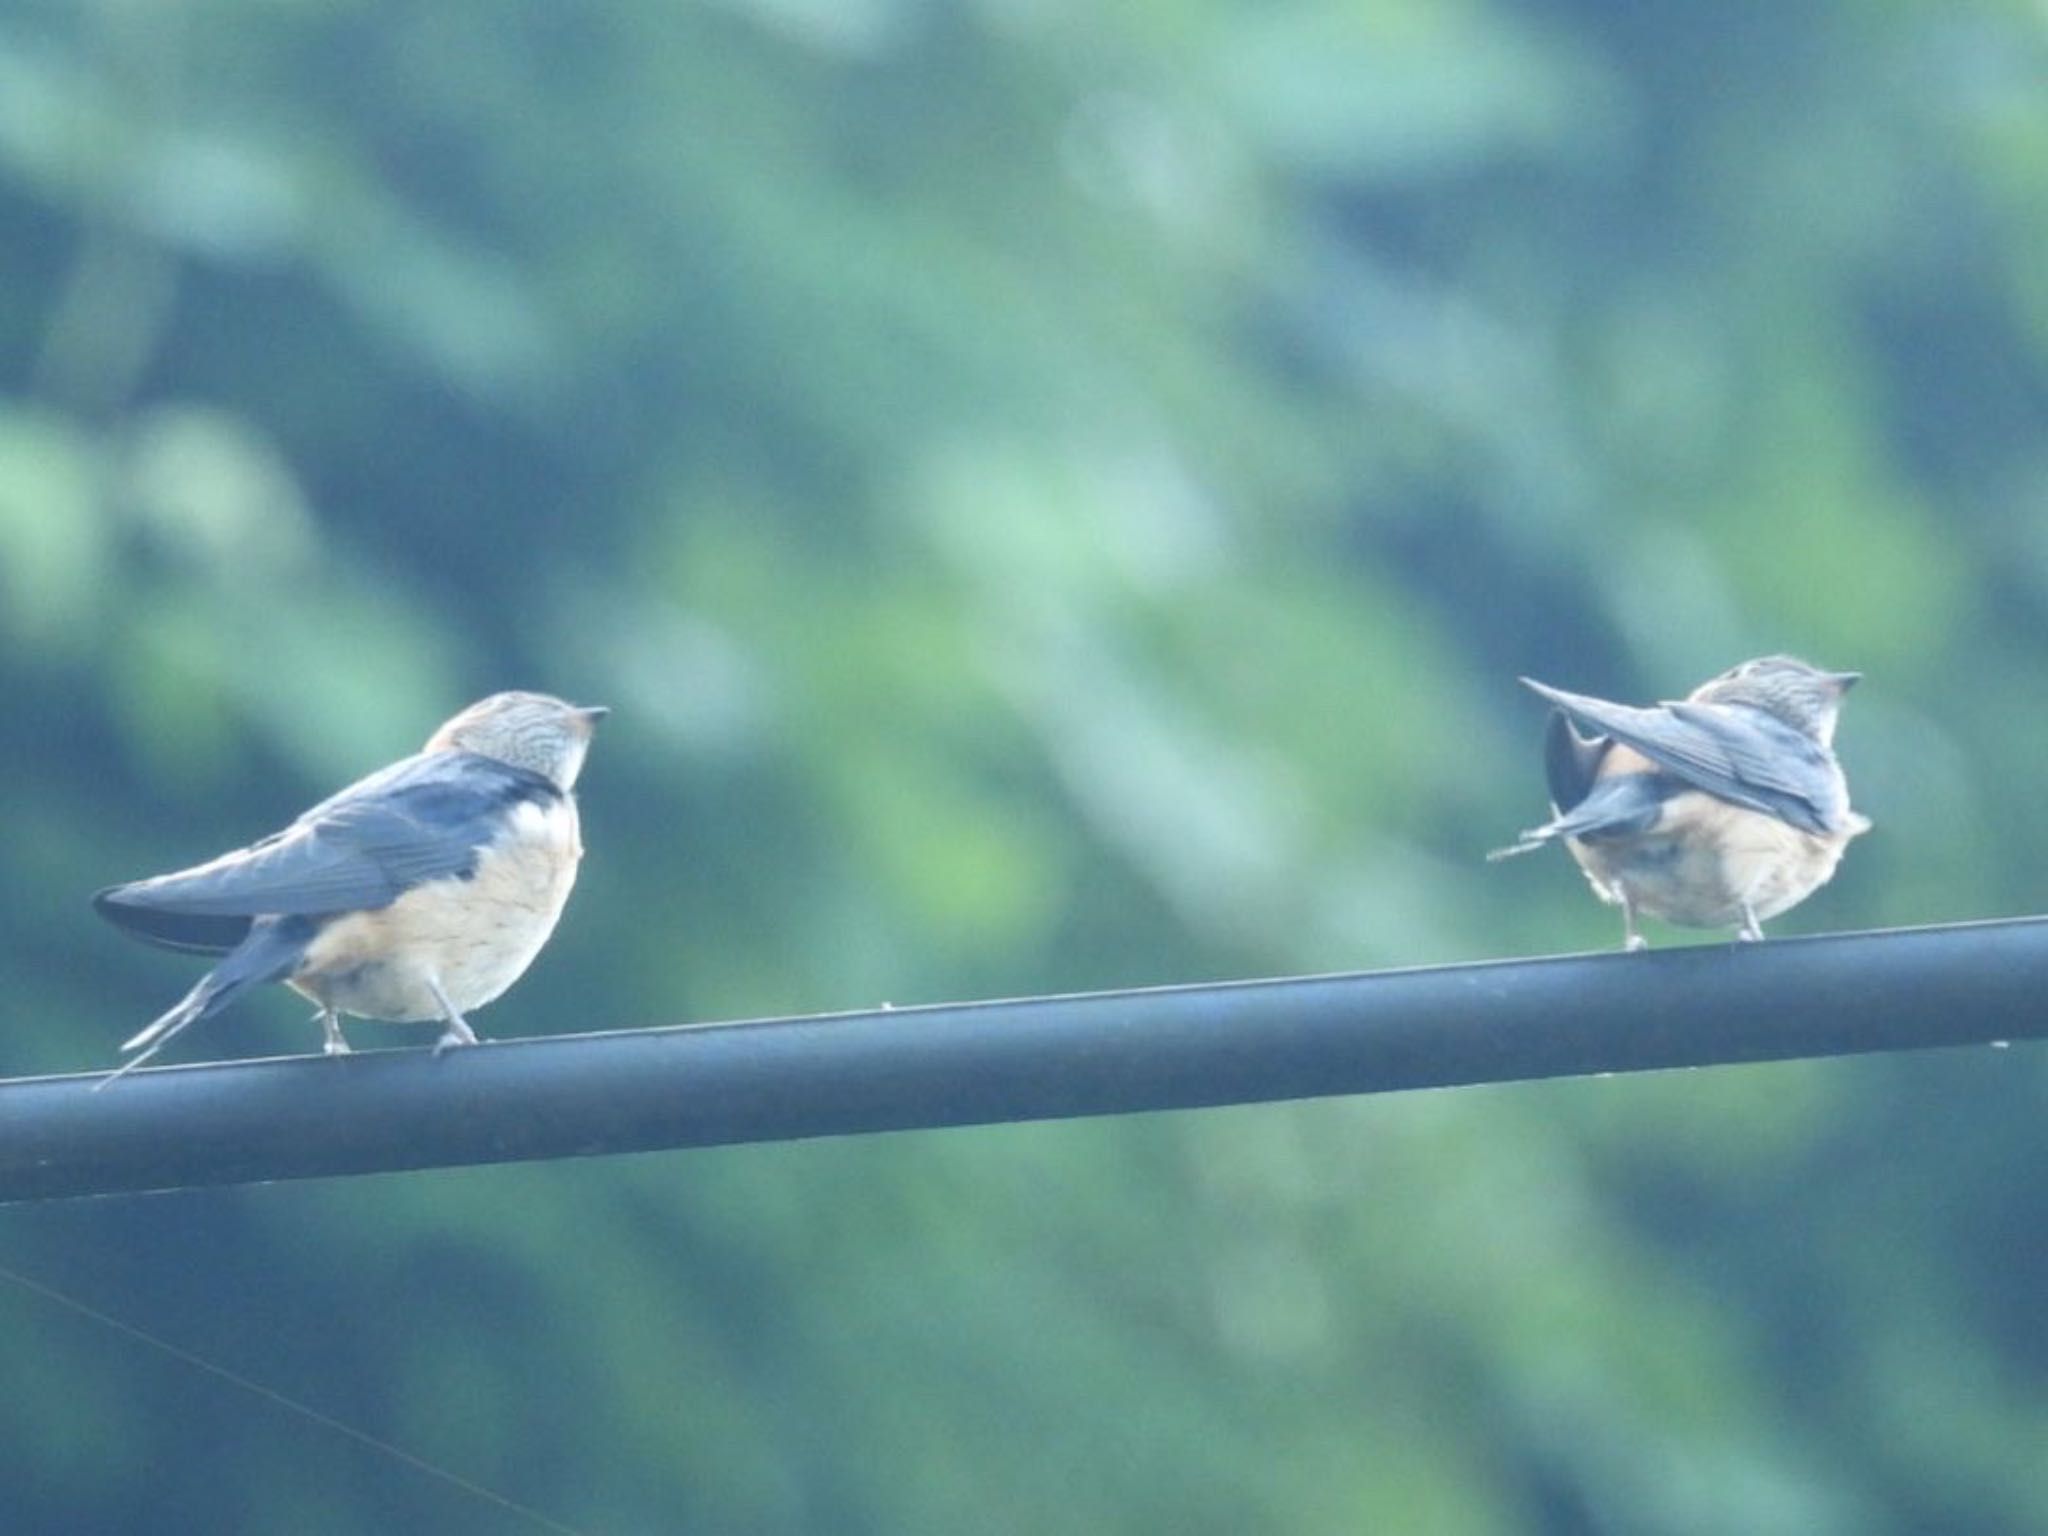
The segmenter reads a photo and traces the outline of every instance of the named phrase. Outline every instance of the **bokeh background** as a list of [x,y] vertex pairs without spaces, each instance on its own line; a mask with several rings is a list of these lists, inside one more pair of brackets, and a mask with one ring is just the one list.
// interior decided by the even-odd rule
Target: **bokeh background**
[[[93,921],[88,891],[235,845],[416,742],[472,696],[527,685],[615,707],[583,782],[589,860],[555,945],[480,1026],[500,1036],[1606,947],[1620,934],[1560,854],[1488,868],[1479,856],[1540,815],[1539,710],[1513,676],[1648,699],[1775,648],[1866,671],[1839,740],[1873,833],[1778,934],[2028,913],[2044,906],[2048,708],[2048,14],[2036,0],[1682,0],[616,1],[14,0],[0,12],[0,727],[9,779],[0,908],[6,1075],[98,1068],[196,972]],[[1908,1536],[2048,1529],[2048,1070],[2025,1047],[311,1184],[0,1211],[0,1261],[587,1532]],[[0,1284],[0,1527],[10,1532],[511,1532],[531,1523]],[[280,991],[180,1045],[183,1057],[312,1050],[303,1005]]]

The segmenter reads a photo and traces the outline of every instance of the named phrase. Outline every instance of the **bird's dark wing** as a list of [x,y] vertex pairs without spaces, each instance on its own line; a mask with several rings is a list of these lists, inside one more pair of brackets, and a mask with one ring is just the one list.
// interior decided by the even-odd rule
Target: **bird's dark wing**
[[196,868],[103,890],[93,898],[99,913],[136,936],[169,948],[218,952],[242,942],[254,918],[264,915],[319,915],[381,908],[424,880],[473,874],[478,851],[496,838],[506,814],[522,800],[545,804],[561,797],[558,787],[541,775],[468,752],[438,752],[413,756],[370,776],[309,810],[284,831]]
[[1769,814],[1805,831],[1822,834],[1842,831],[1848,816],[1846,789],[1825,747],[1769,713],[1743,705],[1672,703],[1643,709],[1570,693],[1524,678],[1524,683],[1576,722],[1639,751],[1675,777],[1721,799]]
[[1568,716],[1561,710],[1553,710],[1547,723],[1544,746],[1544,761],[1547,784],[1552,805],[1561,813],[1570,811],[1584,800],[1593,787],[1599,767],[1609,751],[1611,743],[1604,737],[1583,737],[1574,729]]

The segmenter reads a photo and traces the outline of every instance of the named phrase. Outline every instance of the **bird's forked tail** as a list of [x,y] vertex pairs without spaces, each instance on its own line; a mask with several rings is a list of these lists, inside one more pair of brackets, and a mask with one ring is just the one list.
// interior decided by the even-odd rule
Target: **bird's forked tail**
[[245,938],[178,1003],[121,1046],[121,1050],[137,1053],[94,1086],[97,1092],[147,1061],[186,1028],[222,1010],[249,986],[280,980],[289,975],[303,954],[312,930],[306,918],[258,918]]
[[1509,858],[1535,851],[1545,846],[1561,834],[1560,818],[1541,826],[1523,831],[1514,843],[1491,850],[1484,855],[1487,862],[1499,862]]

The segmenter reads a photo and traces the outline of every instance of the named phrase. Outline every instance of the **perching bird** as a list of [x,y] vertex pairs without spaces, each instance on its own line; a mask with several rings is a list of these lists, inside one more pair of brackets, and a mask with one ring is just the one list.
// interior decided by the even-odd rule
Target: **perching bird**
[[1487,856],[1496,861],[1562,839],[1602,900],[1622,908],[1627,950],[1645,947],[1635,921],[1640,912],[1688,927],[1735,926],[1741,939],[1761,940],[1761,923],[1798,904],[1832,876],[1850,839],[1868,830],[1870,821],[1850,808],[1846,779],[1831,747],[1843,696],[1861,674],[1825,671],[1789,656],[1769,656],[1743,663],[1700,686],[1684,701],[1637,708],[1561,691],[1525,677],[1521,682],[1555,705],[1546,736],[1545,762],[1554,818]]
[[316,1003],[327,1054],[347,1052],[338,1015],[444,1024],[436,1050],[477,1041],[463,1013],[498,998],[521,975],[550,935],[569,895],[583,851],[573,790],[602,707],[580,708],[537,693],[507,692],[484,698],[440,726],[421,751],[370,775],[309,810],[281,832],[191,869],[104,889],[92,899],[102,916],[139,938],[162,946],[224,957],[179,1003],[122,1046],[135,1053],[106,1083],[139,1065],[185,1028],[224,1008],[248,986],[280,980]]

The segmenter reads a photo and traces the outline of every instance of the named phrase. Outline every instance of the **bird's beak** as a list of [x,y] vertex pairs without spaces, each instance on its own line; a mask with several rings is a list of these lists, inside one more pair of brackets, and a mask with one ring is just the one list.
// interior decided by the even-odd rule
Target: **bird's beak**
[[1828,681],[1833,684],[1838,694],[1845,693],[1861,680],[1862,673],[1853,671],[1827,673]]
[[576,712],[587,724],[593,726],[611,712],[608,706],[590,706],[580,708]]

